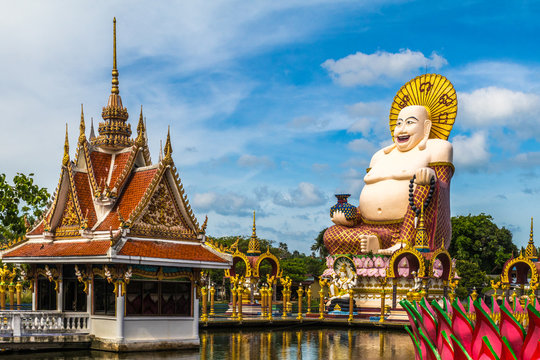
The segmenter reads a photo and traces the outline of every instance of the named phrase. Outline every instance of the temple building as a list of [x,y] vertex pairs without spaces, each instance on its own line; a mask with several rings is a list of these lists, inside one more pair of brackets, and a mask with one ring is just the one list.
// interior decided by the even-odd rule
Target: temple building
[[205,244],[206,219],[202,225],[196,219],[190,206],[172,157],[173,149],[169,133],[158,163],[152,163],[148,146],[146,128],[141,106],[136,132],[133,137],[127,109],[123,106],[119,91],[119,83],[116,59],[116,20],[114,26],[112,88],[106,105],[102,111],[103,122],[99,123],[97,137],[92,126],[88,138],[82,108],[75,156],[70,157],[67,129],[59,181],[50,207],[26,236],[2,252],[2,261],[6,263],[23,264],[20,270],[33,286],[33,310],[81,315],[81,327],[87,327],[89,334],[94,336],[93,348],[115,351],[199,346],[197,286],[202,269],[230,269],[233,257]]

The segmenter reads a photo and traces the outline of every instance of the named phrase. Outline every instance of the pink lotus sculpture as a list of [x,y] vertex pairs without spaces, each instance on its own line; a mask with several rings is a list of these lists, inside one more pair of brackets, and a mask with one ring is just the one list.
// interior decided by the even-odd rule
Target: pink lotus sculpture
[[[500,308],[495,305],[491,309],[480,299],[469,303],[469,309],[468,314],[457,298],[451,306],[446,299],[443,304],[444,310],[435,300],[430,304],[423,299],[419,303],[406,300],[399,302],[408,313],[410,326],[405,327],[412,340],[415,348],[415,360],[433,360],[437,359],[448,360],[527,360],[540,359],[540,312],[531,303],[526,307],[528,318],[527,332],[514,315],[525,315],[522,308],[517,301],[512,307],[506,300]],[[499,326],[491,319],[500,317]],[[475,322],[470,321],[469,317],[476,318]]]

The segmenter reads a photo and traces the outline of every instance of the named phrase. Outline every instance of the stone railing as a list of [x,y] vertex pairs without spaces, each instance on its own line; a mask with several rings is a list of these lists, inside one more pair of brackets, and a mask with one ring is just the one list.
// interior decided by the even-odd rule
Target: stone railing
[[53,311],[40,311],[36,312],[24,311],[2,311],[0,314],[0,336],[23,336],[55,334],[87,334],[89,331],[89,317],[87,313],[79,313],[75,312],[69,313],[65,313]]

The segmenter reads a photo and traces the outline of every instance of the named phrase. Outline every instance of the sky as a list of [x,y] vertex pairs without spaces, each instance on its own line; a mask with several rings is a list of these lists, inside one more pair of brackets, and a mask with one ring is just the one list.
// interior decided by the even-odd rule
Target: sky
[[392,142],[387,119],[394,95],[405,82],[426,72],[444,74],[454,85],[458,95],[458,114],[449,141],[453,143],[455,171],[451,188],[451,215],[491,214],[497,224],[511,230],[519,247],[527,244],[531,216],[540,219],[540,136],[539,125],[540,89],[539,4],[527,1],[357,1],[321,0],[255,1],[28,1],[0,2],[0,171],[10,178],[18,172],[34,173],[36,182],[54,192],[61,165],[66,122],[71,145],[76,143],[82,102],[87,123],[93,118],[96,128],[110,92],[112,59],[112,18],[117,17],[117,44],[120,94],[135,128],[141,104],[147,123],[150,149],[155,162],[170,125],[174,160],[199,223],[208,215],[208,236],[251,235],[252,211],[256,212],[258,237],[288,244],[289,249],[308,253],[319,231],[331,225],[328,209],[336,202],[335,193],[351,193],[350,202],[357,206],[366,168],[374,151]]

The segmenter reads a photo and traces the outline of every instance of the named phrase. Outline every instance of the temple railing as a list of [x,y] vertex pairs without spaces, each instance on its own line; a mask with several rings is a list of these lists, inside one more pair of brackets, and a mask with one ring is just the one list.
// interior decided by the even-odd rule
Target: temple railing
[[87,313],[83,313],[73,312],[69,313],[52,311],[2,311],[0,314],[0,337],[5,336],[20,336],[66,334],[87,334],[89,331],[89,317]]

